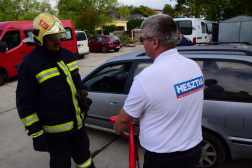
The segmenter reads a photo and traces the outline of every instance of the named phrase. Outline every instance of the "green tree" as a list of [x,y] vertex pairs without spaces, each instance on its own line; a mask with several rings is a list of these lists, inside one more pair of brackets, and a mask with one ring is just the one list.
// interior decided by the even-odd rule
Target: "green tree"
[[167,4],[166,3],[163,9],[163,13],[171,16],[172,17],[174,17],[174,14],[175,10],[171,5]]
[[[115,10],[115,8],[118,4],[117,0],[70,0],[72,1],[66,0],[59,0],[57,7],[59,11],[59,18],[62,19],[70,19],[73,23],[74,27],[78,28],[79,29],[84,29],[83,24],[81,24],[77,23],[77,18],[82,18],[83,14],[87,15],[88,14],[84,14],[89,10],[95,11],[94,15],[92,15],[92,19],[91,18],[92,22],[87,22],[84,24],[91,24],[91,25],[96,24],[96,26],[105,24],[105,23],[113,20],[108,16],[108,12],[112,10]],[[96,11],[94,10],[97,10],[98,14],[98,16],[96,15]],[[93,17],[93,16],[97,16],[95,17]]]
[[51,4],[46,0],[0,0],[0,21],[8,21],[27,20],[34,20],[37,15],[43,12],[47,12],[52,14],[56,14],[56,11],[52,9]]
[[1,22],[6,21],[13,21],[18,20],[18,15],[19,3],[18,1],[8,0],[0,0],[0,20]]
[[133,10],[132,14],[140,14],[146,17],[148,17],[152,15],[157,14],[157,12],[155,10],[151,9],[150,8],[146,6],[140,5],[139,7],[135,7]]
[[98,25],[98,17],[99,13],[97,9],[93,8],[90,7],[83,10],[80,15],[76,16],[76,25],[75,25],[77,29],[85,30],[86,34],[89,36],[91,34],[95,35],[97,34],[95,30],[95,26]]
[[126,17],[126,18],[130,16],[130,8],[129,10],[128,6],[122,4],[118,7],[117,8],[116,10],[118,15],[120,15],[121,19],[122,17]]
[[107,26],[105,30],[104,29],[104,34],[107,35],[109,35],[109,33],[117,30],[117,26],[113,24],[108,26]]
[[21,7],[19,13],[21,14],[18,16],[18,20],[34,20],[36,16],[38,16],[40,13],[45,12],[49,13],[53,15],[57,14],[56,13],[56,11],[52,9],[51,4],[45,0],[40,1],[34,0],[24,0],[19,3],[20,7]]
[[130,15],[134,14],[133,13],[133,11],[135,7],[132,5],[127,5],[127,6],[130,11]]
[[141,26],[141,22],[142,23],[144,19],[138,19],[140,18],[136,19],[130,19],[127,24],[127,30],[131,30],[137,28],[135,27]]
[[85,10],[83,9],[89,7],[88,4],[87,4],[80,0],[70,0],[72,1],[66,0],[59,0],[57,5],[58,13],[58,18],[62,20],[71,20],[75,28],[76,26],[76,17],[79,17],[77,16],[82,15],[81,12]]
[[226,19],[240,15],[245,15],[252,16],[252,5],[251,0],[200,0],[177,0],[178,4],[177,3],[176,8],[186,7],[187,9],[185,16],[192,17],[196,17],[205,16],[205,19],[215,21],[225,20]]

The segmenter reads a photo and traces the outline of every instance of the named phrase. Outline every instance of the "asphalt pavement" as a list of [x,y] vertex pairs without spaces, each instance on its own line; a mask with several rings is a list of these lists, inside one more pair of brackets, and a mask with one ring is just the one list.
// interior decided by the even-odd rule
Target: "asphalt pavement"
[[[32,142],[32,138],[28,136],[23,124],[19,118],[16,107],[15,93],[17,84],[17,78],[12,78],[11,81],[0,87],[0,168],[49,168],[49,154],[44,152],[37,152],[33,150]],[[97,168],[128,168],[128,140],[115,134],[89,128],[86,128],[90,141],[90,149],[94,163]],[[79,67],[79,71],[81,75],[89,73],[93,69],[105,61],[116,56],[127,53],[144,49],[142,45],[136,45],[136,47],[130,47],[126,48],[124,47],[118,52],[111,51],[111,52],[104,54],[99,52],[91,53],[85,56],[84,59],[76,60]],[[233,161],[228,158],[222,168],[252,168],[252,160],[245,159]],[[144,149],[138,144],[141,168],[143,163],[143,159]],[[74,161],[71,168],[75,168]]]

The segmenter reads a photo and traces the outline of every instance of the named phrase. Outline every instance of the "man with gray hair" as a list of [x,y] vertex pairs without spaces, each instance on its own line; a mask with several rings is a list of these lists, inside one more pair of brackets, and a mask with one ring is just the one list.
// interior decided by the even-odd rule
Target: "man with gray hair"
[[140,118],[140,132],[139,137],[141,145],[146,149],[143,168],[152,168],[156,167],[161,168],[194,168],[199,161],[201,156],[201,145],[202,137],[201,122],[203,103],[203,88],[204,82],[202,73],[197,63],[180,55],[175,47],[178,39],[178,29],[176,24],[170,16],[163,14],[158,14],[149,17],[142,22],[141,29],[143,29],[140,39],[146,50],[146,55],[154,60],[153,64],[143,70],[140,74],[135,77],[128,96],[123,107],[120,111],[116,120],[114,127],[117,134],[121,134],[126,129],[127,129],[134,118]]

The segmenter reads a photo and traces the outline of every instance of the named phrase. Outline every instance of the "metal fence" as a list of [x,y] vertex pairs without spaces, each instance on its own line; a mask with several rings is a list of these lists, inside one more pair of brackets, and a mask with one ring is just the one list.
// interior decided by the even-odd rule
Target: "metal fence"
[[221,42],[247,42],[252,43],[252,21],[248,21],[246,22],[220,22],[219,25],[219,34],[218,41]]
[[252,43],[252,21],[248,22],[241,22],[241,29],[240,38],[240,42],[248,42]]

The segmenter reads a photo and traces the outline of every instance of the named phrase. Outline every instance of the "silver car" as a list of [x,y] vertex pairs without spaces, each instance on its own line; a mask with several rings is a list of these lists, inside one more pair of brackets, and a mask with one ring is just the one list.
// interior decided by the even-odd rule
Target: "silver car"
[[[232,159],[247,158],[252,158],[252,47],[247,45],[212,45],[210,46],[201,46],[179,47],[177,48],[180,54],[197,62],[203,72],[204,78],[204,103],[202,121],[203,138],[202,145],[202,156],[200,161],[198,167],[205,167],[212,168],[221,167],[225,159],[229,155]],[[82,82],[85,90],[89,92],[89,96],[93,101],[86,120],[86,125],[89,127],[113,132],[113,124],[108,121],[109,117],[117,115],[119,111],[123,106],[125,99],[126,99],[135,76],[141,72],[146,67],[152,64],[153,60],[146,56],[145,50],[135,52],[116,57],[107,61],[95,69],[83,78]],[[165,73],[173,73],[171,72],[162,72]]]

